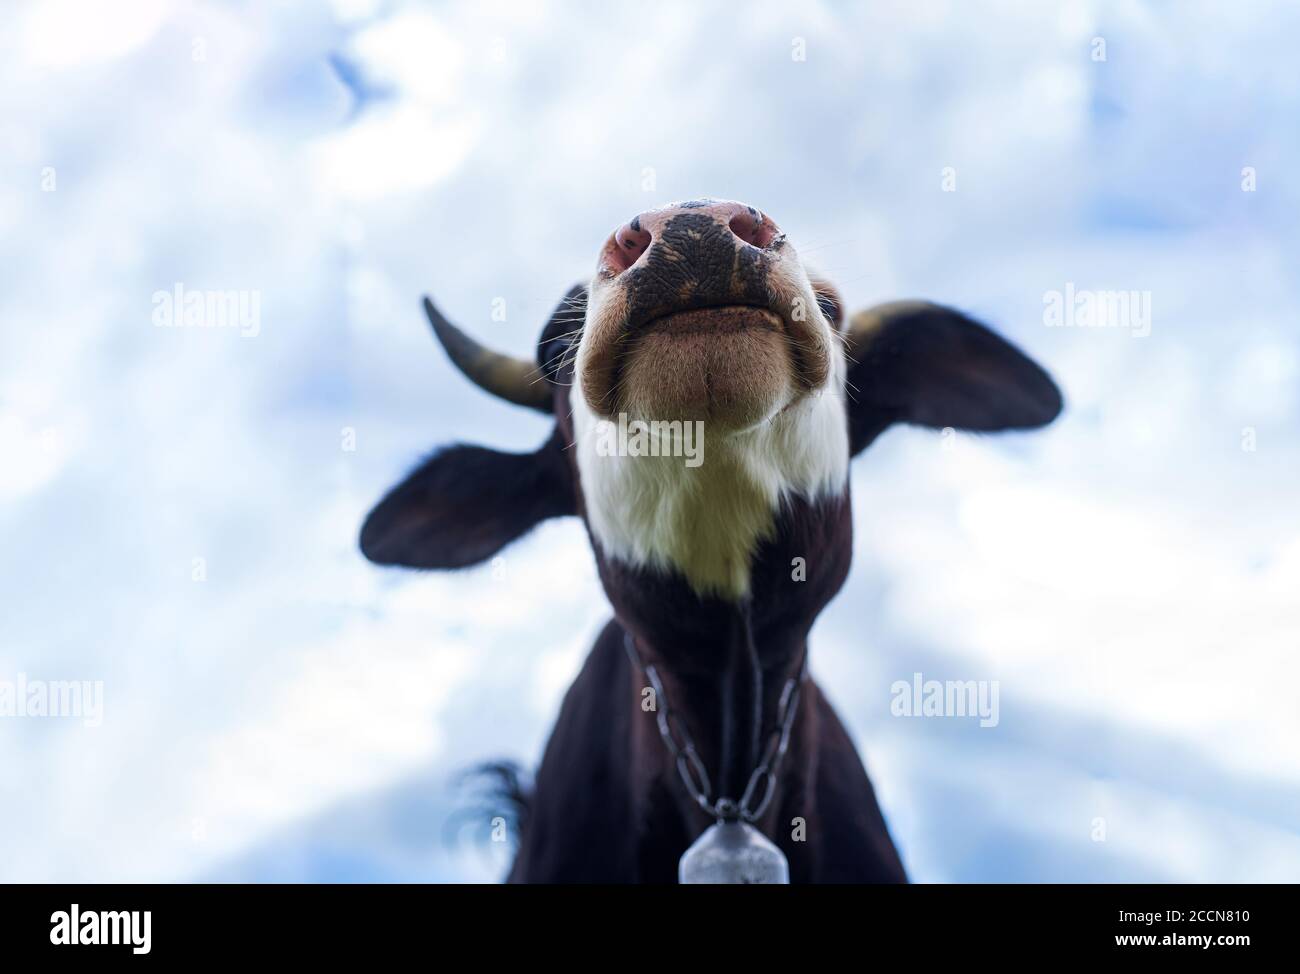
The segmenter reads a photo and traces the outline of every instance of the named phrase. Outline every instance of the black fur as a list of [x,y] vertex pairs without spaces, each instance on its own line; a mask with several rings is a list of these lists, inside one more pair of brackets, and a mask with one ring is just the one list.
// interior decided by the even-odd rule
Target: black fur
[[1062,395],[1046,371],[1004,339],[978,322],[950,308],[927,303],[906,314],[890,315],[849,369],[851,453],[859,453],[887,427],[897,421],[931,427],[983,431],[1037,428],[1053,421],[1062,409]]
[[554,435],[533,454],[508,453],[476,446],[460,445],[444,448],[419,467],[385,497],[368,516],[360,535],[361,552],[374,563],[421,568],[460,568],[480,563],[545,519],[576,513],[572,472]]
[[553,312],[538,340],[536,358],[538,366],[549,382],[571,382],[573,354],[581,338],[587,302],[587,287],[578,283],[572,287]]

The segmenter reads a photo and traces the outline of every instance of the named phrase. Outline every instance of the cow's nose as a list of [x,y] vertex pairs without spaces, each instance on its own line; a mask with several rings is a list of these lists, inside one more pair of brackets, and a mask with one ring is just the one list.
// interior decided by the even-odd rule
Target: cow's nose
[[600,271],[612,277],[631,267],[649,250],[661,242],[676,250],[676,237],[702,234],[706,226],[713,232],[712,224],[725,229],[732,245],[738,247],[746,245],[760,249],[768,247],[780,232],[775,223],[754,207],[736,201],[690,201],[648,211],[638,215],[615,231],[601,251]]

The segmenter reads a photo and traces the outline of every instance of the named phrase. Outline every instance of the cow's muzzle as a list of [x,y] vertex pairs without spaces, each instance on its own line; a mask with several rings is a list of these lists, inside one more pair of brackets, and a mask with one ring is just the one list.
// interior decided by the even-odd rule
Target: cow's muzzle
[[587,402],[598,415],[611,416],[623,411],[643,420],[709,420],[725,430],[746,428],[764,421],[801,391],[823,386],[828,378],[830,331],[809,295],[806,277],[778,225],[757,208],[739,202],[703,200],[675,204],[640,214],[616,230],[603,245],[592,290],[588,326],[578,358],[579,378]]

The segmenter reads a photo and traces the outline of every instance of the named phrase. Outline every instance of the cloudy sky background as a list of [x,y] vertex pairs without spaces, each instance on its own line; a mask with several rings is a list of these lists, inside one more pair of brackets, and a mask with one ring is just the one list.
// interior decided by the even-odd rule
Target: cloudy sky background
[[[537,760],[563,692],[607,613],[579,525],[551,522],[490,569],[431,576],[372,568],[355,551],[365,511],[422,453],[452,438],[525,449],[545,435],[546,422],[470,388],[437,351],[417,306],[422,292],[491,344],[528,354],[550,306],[591,268],[605,234],[651,204],[704,195],[747,200],[775,216],[808,259],[841,285],[851,307],[913,294],[962,306],[996,325],[1054,371],[1069,400],[1065,417],[1045,434],[987,439],[894,429],[854,464],[855,570],[814,631],[813,669],[854,734],[910,873],[917,881],[1300,880],[1300,356],[1299,79],[1293,64],[1300,12],[1286,4],[972,3],[766,4],[738,19],[731,4],[600,5],[382,2],[93,4],[50,1],[19,7],[0,39],[0,649],[0,678],[103,680],[104,722],[0,718],[0,880],[496,880],[508,856],[481,841],[456,775],[479,759]],[[1000,681],[1000,723],[891,717],[889,685],[918,672],[928,678]],[[1152,332],[1045,327],[1043,295],[1067,287],[1150,292]],[[155,327],[152,295],[175,286],[259,293],[260,330]]]

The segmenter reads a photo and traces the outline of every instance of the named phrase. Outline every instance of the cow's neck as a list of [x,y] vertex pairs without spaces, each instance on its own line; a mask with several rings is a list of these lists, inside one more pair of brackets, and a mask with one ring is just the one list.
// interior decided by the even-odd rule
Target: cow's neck
[[[639,653],[661,673],[669,703],[681,713],[715,786],[713,796],[742,790],[752,766],[753,657],[762,670],[763,726],[761,741],[775,725],[781,687],[803,662],[809,632],[819,612],[841,587],[851,560],[852,534],[848,489],[835,496],[812,501],[794,497],[776,516],[771,536],[759,545],[751,564],[752,595],[743,601],[700,596],[679,572],[632,566],[606,554],[593,532],[594,547],[604,587],[624,629],[634,635]],[[646,679],[642,673],[632,673],[633,691],[626,699],[628,708],[635,708],[633,754],[642,791],[662,795],[690,837],[709,824],[682,785],[656,731],[654,714],[640,710]],[[783,777],[807,762],[799,749],[805,745],[797,733],[782,771]],[[663,803],[647,802],[646,807],[660,808]]]
[[[687,652],[660,628],[650,639],[635,638],[635,657],[656,667],[666,699],[654,704],[674,711],[674,734],[688,733],[710,778],[712,801],[725,797],[739,802],[770,736],[778,730],[780,696],[788,680],[798,675],[807,648],[804,639],[780,639],[756,626],[748,603],[734,603],[729,613],[716,621],[720,626],[709,646]],[[671,755],[658,736],[654,715],[643,711],[638,722],[634,750],[644,788],[667,790],[688,834],[695,834],[709,822],[680,778]],[[645,701],[644,687],[648,682],[643,671],[634,668],[635,701]],[[781,791],[780,776],[789,770],[783,766],[778,771],[777,792]]]
[[[580,501],[606,590],[625,629],[635,636],[638,651],[660,672],[669,705],[678,711],[710,776],[711,798],[740,798],[768,737],[776,727],[781,688],[803,663],[807,634],[817,614],[843,582],[852,548],[846,473],[849,453],[844,409],[839,397],[831,392],[799,399],[764,425],[743,435],[714,436],[707,429],[702,464],[689,468],[679,456],[613,456],[599,448],[600,426],[580,395],[573,397],[573,430],[581,490]],[[641,806],[662,818],[654,828],[692,838],[710,823],[682,782],[656,728],[655,715],[638,709],[646,676],[634,672],[633,765]],[[773,825],[787,776],[808,763],[803,736],[796,731],[763,826]],[[756,703],[762,703],[756,729]]]

